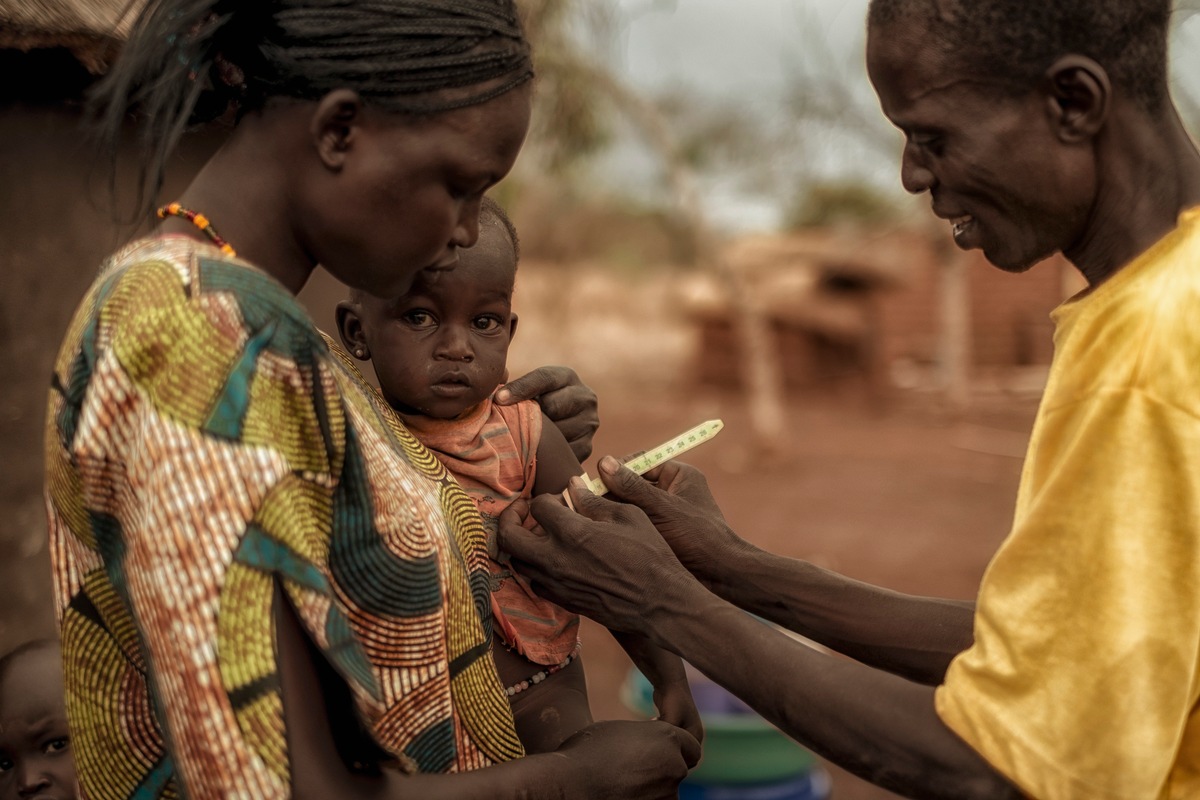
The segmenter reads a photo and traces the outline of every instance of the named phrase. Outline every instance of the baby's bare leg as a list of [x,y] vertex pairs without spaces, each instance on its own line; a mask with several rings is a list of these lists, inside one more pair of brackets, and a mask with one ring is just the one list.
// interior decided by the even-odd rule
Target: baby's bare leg
[[[536,684],[510,697],[517,732],[528,754],[551,752],[574,733],[593,722],[588,700],[585,674],[581,659],[577,657],[571,664]],[[493,651],[498,673],[505,686],[511,686],[527,679],[545,668],[504,647],[498,638],[494,644]]]

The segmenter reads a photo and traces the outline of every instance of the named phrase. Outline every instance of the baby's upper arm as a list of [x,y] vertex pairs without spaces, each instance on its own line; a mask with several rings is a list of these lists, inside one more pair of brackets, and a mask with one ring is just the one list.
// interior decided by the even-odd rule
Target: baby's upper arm
[[543,413],[541,434],[536,453],[536,469],[532,495],[550,493],[560,493],[565,490],[570,477],[582,474],[583,470],[561,431]]

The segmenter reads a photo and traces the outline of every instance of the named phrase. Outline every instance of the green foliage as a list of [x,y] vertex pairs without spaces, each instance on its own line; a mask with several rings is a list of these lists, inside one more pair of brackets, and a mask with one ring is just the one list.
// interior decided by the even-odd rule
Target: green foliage
[[756,109],[744,102],[703,96],[692,89],[678,88],[656,96],[654,103],[658,111],[669,124],[677,140],[678,156],[693,169],[700,172],[743,168],[761,158],[773,145],[766,133],[767,126]]
[[859,182],[817,183],[808,188],[794,205],[786,220],[787,227],[791,229],[827,226],[842,223],[876,224],[886,222],[893,218],[896,212],[895,205],[876,189]]
[[608,0],[519,0],[519,5],[533,49],[538,83],[528,151],[532,152],[545,170],[561,174],[607,146],[613,135],[602,91],[597,80],[597,64],[602,62],[600,52],[612,37],[613,11]]

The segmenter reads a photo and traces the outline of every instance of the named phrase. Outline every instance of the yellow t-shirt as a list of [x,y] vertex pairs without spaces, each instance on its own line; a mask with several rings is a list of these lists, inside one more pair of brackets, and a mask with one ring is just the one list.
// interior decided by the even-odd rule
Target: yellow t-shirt
[[1200,208],[1183,213],[1175,230],[1091,293],[1056,309],[1055,359],[1025,462],[1012,532],[988,567],[979,592],[974,645],[954,661],[935,697],[939,716],[1002,773],[1037,800],[1178,800],[1200,798],[1200,455]]

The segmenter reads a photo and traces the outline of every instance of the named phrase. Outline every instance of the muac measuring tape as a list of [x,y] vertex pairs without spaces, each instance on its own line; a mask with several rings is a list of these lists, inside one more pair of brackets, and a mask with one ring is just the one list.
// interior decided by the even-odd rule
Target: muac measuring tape
[[[704,422],[653,448],[625,462],[624,466],[636,474],[641,475],[662,464],[710,440],[724,428],[724,422],[718,418]],[[606,494],[609,490],[600,478],[592,478],[585,473],[581,476],[587,488],[598,496]],[[573,507],[568,492],[564,490],[563,495],[569,507]]]

